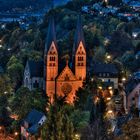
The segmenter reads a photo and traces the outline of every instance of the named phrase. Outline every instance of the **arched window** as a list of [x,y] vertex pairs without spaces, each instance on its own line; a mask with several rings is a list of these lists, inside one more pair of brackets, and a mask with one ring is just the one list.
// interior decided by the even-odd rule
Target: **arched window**
[[65,79],[65,81],[69,81],[69,77],[68,74],[66,74]]
[[50,59],[50,61],[55,61],[55,57],[53,56],[51,56]]
[[79,56],[78,59],[78,61],[83,61],[85,59],[81,56]]
[[36,79],[34,83],[33,84],[34,89],[35,88],[39,88],[39,84],[37,80]]
[[28,87],[29,85],[28,78],[26,78],[25,81],[25,86]]

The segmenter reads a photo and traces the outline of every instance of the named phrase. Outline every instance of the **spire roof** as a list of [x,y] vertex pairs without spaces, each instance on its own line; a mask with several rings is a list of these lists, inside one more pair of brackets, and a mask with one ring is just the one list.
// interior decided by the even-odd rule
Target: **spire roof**
[[48,29],[48,33],[46,39],[45,49],[45,53],[47,53],[52,43],[53,41],[56,47],[57,46],[56,35],[55,26],[54,22],[54,18],[52,17],[50,17],[49,25]]
[[82,23],[82,18],[80,14],[78,17],[78,18],[76,30],[75,35],[75,39],[73,49],[74,54],[77,49],[77,47],[78,47],[80,42],[82,41],[82,42],[85,47],[85,43],[83,30]]

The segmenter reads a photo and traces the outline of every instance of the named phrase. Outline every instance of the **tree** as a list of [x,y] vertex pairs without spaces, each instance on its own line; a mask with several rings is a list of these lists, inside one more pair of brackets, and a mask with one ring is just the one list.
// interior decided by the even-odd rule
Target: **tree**
[[132,42],[129,36],[123,31],[117,30],[119,31],[115,31],[112,35],[110,46],[107,48],[110,54],[111,52],[115,58],[116,57],[120,56],[124,54],[124,52],[129,51],[133,51],[133,47]]
[[5,75],[1,74],[3,75],[0,75],[0,95],[7,94],[7,93],[11,93],[12,89],[9,77],[8,76],[4,74]]
[[88,125],[89,121],[90,113],[89,111],[83,111],[78,109],[74,109],[72,113],[71,111],[70,118],[71,122],[72,121],[74,128],[75,132],[79,132]]
[[125,124],[123,125],[122,130],[123,134],[115,139],[116,140],[123,140],[121,139],[126,140],[139,140],[140,136],[140,119],[139,118],[135,118],[129,121]]
[[131,71],[135,71],[137,67],[138,64],[136,63],[136,59],[134,54],[130,52],[126,52],[122,57],[121,60],[125,68]]
[[10,107],[12,111],[12,113],[16,114],[17,115],[19,119],[23,119],[29,111],[32,111],[30,110],[34,108],[36,109],[44,112],[46,108],[46,105],[47,101],[45,97],[44,98],[42,93],[38,93],[37,91],[33,91],[31,92],[28,88],[22,87],[21,88],[17,90],[17,91],[14,95],[10,101]]
[[43,127],[41,131],[41,136],[42,140],[47,140],[45,139],[50,140],[73,140],[74,136],[74,130],[73,125],[71,121],[65,112],[65,109],[64,111],[62,107],[61,110],[58,106],[54,105],[52,106],[51,106],[49,111],[48,113],[48,117],[46,122]]
[[109,5],[118,6],[122,3],[122,0],[109,0]]
[[0,125],[2,125],[7,126],[9,121],[9,117],[7,116],[9,116],[7,108],[8,104],[8,99],[7,95],[3,94],[0,96]]
[[7,71],[11,80],[11,82],[13,85],[13,87],[17,89],[18,87],[19,89],[19,87],[22,83],[22,79],[24,67],[22,63],[14,56],[12,56],[7,64]]

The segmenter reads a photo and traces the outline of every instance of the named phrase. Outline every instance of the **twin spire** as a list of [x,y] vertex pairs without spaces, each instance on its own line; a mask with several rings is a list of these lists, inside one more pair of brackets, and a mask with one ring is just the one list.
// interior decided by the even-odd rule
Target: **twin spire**
[[78,17],[78,18],[76,30],[75,35],[75,37],[73,49],[73,53],[74,55],[81,41],[85,47],[85,43],[83,30],[82,23],[82,18],[80,14]]
[[[48,51],[50,46],[51,46],[51,45],[53,41],[55,45],[57,48],[56,34],[54,20],[53,16],[52,18],[51,16],[49,24],[47,37],[45,47],[45,55]],[[82,41],[82,42],[85,47],[84,35],[82,27],[82,22],[81,15],[79,15],[78,18],[76,30],[75,35],[75,37],[73,49],[73,54],[75,54],[75,50],[76,51],[78,47],[80,42]]]
[[52,42],[54,42],[55,46],[57,46],[56,35],[55,27],[54,23],[54,19],[52,16],[50,19],[48,30],[47,39],[46,37],[45,51],[45,55],[48,51],[50,46],[51,46]]

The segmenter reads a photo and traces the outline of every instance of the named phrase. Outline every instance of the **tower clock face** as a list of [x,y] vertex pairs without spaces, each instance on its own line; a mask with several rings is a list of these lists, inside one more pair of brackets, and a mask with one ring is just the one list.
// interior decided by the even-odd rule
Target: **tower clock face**
[[61,91],[66,95],[68,95],[72,90],[72,86],[68,83],[64,83],[61,88]]

